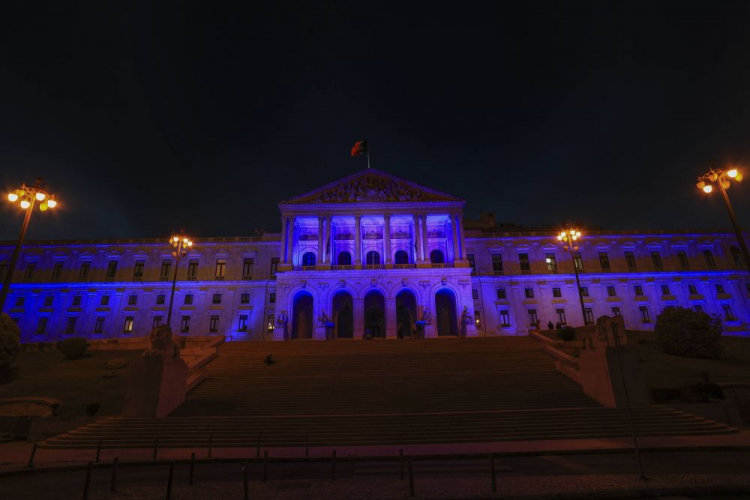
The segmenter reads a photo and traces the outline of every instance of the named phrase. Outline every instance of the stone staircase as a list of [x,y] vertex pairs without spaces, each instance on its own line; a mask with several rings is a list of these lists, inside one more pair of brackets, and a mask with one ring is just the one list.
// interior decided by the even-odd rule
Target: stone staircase
[[[206,367],[205,380],[190,393],[186,402],[167,419],[110,417],[46,441],[44,447],[77,448],[95,447],[101,439],[105,448],[150,447],[158,437],[160,446],[183,447],[207,446],[211,438],[214,446],[256,447],[260,433],[262,446],[304,446],[309,436],[309,446],[350,446],[619,437],[630,433],[625,410],[601,407],[582,393],[580,386],[556,370],[552,359],[541,351],[537,342],[529,337],[506,338],[442,339],[435,340],[244,343],[229,343],[220,347],[220,356]],[[638,435],[703,435],[737,432],[733,428],[665,407],[650,406],[633,410]],[[277,362],[269,367],[262,361],[271,352]]]

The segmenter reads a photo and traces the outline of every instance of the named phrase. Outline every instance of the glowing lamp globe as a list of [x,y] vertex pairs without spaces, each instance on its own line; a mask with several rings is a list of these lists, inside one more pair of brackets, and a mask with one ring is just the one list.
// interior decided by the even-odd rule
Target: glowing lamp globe
[[713,189],[714,188],[710,185],[706,185],[701,189],[706,193],[711,193]]
[[46,195],[45,194],[41,192],[37,192],[35,195],[37,201],[43,201],[46,197]]
[[55,208],[57,205],[57,201],[52,197],[50,197],[50,198],[47,202],[48,207],[51,208]]
[[728,171],[727,172],[727,176],[731,177],[729,178],[733,178],[737,177],[738,172],[737,169],[732,169]]
[[15,193],[9,193],[8,196],[8,200],[11,202],[16,202],[18,199],[19,198],[17,194]]
[[29,201],[24,199],[25,200],[22,200],[20,204],[23,209],[27,209],[30,207],[30,203]]

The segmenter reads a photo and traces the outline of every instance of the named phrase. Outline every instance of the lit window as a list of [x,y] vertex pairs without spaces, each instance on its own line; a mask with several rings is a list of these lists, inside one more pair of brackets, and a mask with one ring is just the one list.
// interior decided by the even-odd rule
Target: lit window
[[267,323],[266,327],[268,332],[272,332],[275,328],[274,320],[274,316],[273,314],[269,314],[268,316],[267,314]]
[[583,264],[582,257],[580,252],[575,252],[573,255],[575,269],[581,272],[584,270]]
[[224,259],[217,259],[216,263],[215,272],[215,278],[224,278],[225,276],[226,260]]
[[245,258],[243,264],[243,279],[251,279],[253,274],[254,263],[254,259],[252,258]]
[[218,332],[219,320],[219,315],[211,315],[210,320],[209,331],[210,333],[214,333]]
[[247,331],[248,326],[247,325],[248,319],[248,315],[241,315],[239,316],[238,327],[238,331],[244,332]]
[[481,328],[481,318],[480,313],[479,311],[475,311],[474,315],[475,317],[475,324],[477,328]]
[[123,333],[132,333],[133,327],[134,317],[132,316],[126,316],[125,319],[123,329]]
[[546,253],[545,256],[545,261],[547,266],[547,270],[551,272],[556,272],[557,268],[556,257],[554,253]]

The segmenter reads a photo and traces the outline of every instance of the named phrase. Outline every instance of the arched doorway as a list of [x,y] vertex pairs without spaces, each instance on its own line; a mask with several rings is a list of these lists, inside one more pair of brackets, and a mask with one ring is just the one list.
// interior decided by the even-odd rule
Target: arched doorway
[[351,254],[347,251],[342,251],[338,254],[337,259],[337,265],[351,265],[352,260],[351,259]]
[[394,260],[395,264],[401,265],[408,264],[409,264],[409,260],[408,253],[404,250],[399,250],[395,253]]
[[301,291],[295,295],[293,303],[292,328],[292,339],[313,339],[313,297],[309,292]]
[[444,256],[442,251],[437,249],[431,251],[430,256],[430,262],[434,264],[443,264],[444,262]]
[[335,338],[353,338],[353,300],[351,294],[345,291],[340,291],[334,295],[332,306],[332,314],[335,325]]
[[416,298],[414,294],[411,290],[405,289],[399,292],[396,296],[397,334],[399,338],[406,338],[410,337],[416,328],[415,322],[417,318]]
[[384,296],[379,291],[373,290],[366,294],[364,301],[365,332],[369,331],[373,338],[385,338],[386,335],[385,302]]
[[454,336],[458,335],[457,317],[456,308],[456,301],[454,293],[446,287],[438,291],[435,296],[435,317],[437,328],[437,332],[438,336]]

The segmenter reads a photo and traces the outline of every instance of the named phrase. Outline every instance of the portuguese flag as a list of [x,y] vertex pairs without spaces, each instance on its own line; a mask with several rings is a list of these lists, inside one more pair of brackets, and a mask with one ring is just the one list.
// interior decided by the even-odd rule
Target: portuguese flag
[[368,148],[366,139],[365,141],[357,141],[351,150],[351,156],[356,156],[369,153],[368,152]]

